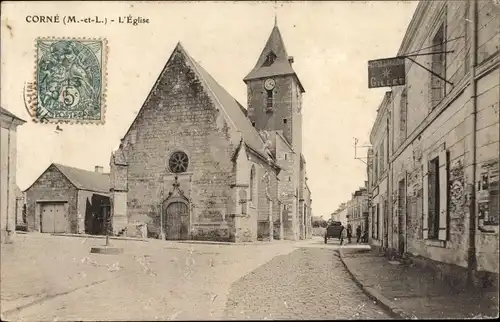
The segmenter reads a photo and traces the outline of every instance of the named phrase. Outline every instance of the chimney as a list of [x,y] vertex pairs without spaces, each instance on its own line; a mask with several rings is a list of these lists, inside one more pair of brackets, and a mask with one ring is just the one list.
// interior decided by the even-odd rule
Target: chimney
[[288,59],[289,63],[292,64],[294,63],[294,57],[293,56],[289,56]]
[[103,173],[103,167],[101,166],[95,166],[95,172],[98,173]]

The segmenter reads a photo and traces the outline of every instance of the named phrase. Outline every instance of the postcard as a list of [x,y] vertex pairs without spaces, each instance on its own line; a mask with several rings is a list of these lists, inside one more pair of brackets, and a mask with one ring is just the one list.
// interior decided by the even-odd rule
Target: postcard
[[2,1],[1,6],[0,185],[1,319],[7,321],[264,320],[498,318],[500,113],[500,2],[496,0],[431,1]]

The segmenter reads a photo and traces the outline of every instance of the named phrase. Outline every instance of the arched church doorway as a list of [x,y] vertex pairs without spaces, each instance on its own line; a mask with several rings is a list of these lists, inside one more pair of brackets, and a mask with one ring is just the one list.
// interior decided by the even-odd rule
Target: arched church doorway
[[163,214],[164,218],[163,222],[167,240],[182,240],[189,239],[189,214],[188,205],[185,203],[180,201],[176,201],[168,204]]

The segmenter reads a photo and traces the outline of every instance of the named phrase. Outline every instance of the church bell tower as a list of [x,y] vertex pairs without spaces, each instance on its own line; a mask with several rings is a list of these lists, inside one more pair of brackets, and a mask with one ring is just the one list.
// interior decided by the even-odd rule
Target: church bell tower
[[299,156],[302,151],[302,95],[305,91],[297,75],[292,67],[294,60],[292,56],[288,56],[277,22],[276,22],[254,68],[244,79],[247,86],[248,104],[248,117],[257,130],[282,131],[284,137]]

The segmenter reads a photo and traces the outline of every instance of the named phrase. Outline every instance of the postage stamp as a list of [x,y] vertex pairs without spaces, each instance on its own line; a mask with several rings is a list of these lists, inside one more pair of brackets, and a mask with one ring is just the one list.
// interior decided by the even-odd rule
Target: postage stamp
[[37,38],[36,43],[36,97],[32,102],[32,114],[34,121],[54,123],[90,123],[103,124],[105,120],[105,94],[107,43],[106,39],[67,38],[69,39],[53,38]]

